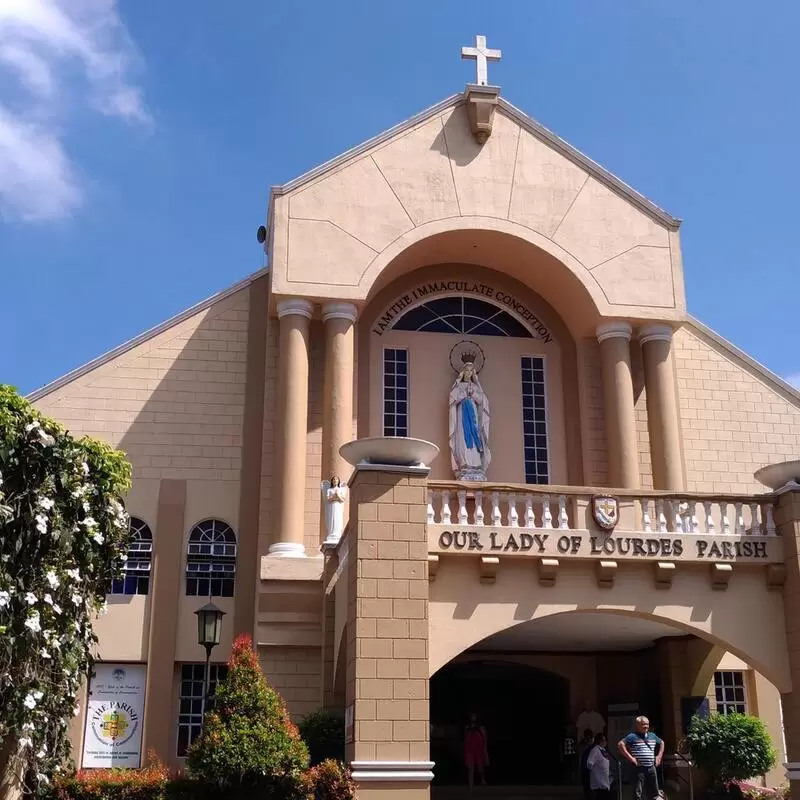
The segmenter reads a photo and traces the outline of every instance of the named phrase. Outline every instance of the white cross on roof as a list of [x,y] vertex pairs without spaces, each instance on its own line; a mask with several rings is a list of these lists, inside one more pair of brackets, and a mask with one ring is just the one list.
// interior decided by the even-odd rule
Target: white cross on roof
[[488,85],[488,60],[497,61],[501,59],[503,53],[499,50],[486,48],[486,37],[481,35],[476,35],[476,47],[462,47],[461,52],[462,59],[475,59],[477,68],[477,85]]

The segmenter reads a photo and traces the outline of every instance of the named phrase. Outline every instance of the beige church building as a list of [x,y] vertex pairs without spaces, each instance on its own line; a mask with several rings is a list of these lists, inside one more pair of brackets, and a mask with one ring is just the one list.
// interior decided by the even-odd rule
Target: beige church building
[[[800,393],[687,313],[679,221],[508,102],[479,69],[478,83],[271,192],[264,237],[266,268],[31,395],[37,407],[79,433],[98,437],[127,452],[135,471],[127,506],[135,536],[124,577],[111,588],[108,614],[97,621],[100,660],[72,732],[78,763],[137,766],[150,748],[176,768],[201,728],[205,653],[198,644],[195,611],[210,599],[225,612],[221,644],[212,651],[211,687],[223,672],[233,636],[251,634],[266,676],[285,698],[295,719],[324,706],[345,716],[347,752],[362,799],[416,800],[464,783],[462,734],[472,711],[488,730],[493,784],[555,786],[569,780],[564,745],[584,711],[599,713],[612,738],[627,731],[635,715],[646,714],[672,754],[681,751],[687,721],[695,711],[745,711],[764,718],[780,758],[769,785],[800,777],[800,464],[784,464],[800,457]],[[97,704],[123,687],[138,713],[116,743],[96,724]],[[676,756],[668,778],[685,793],[686,764]],[[478,66],[492,54],[478,41]]]

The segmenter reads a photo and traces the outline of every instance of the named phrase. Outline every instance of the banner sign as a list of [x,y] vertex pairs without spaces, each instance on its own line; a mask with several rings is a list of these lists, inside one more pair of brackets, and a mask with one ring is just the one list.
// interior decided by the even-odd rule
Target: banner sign
[[89,689],[89,698],[85,726],[82,764],[83,768],[139,768],[141,764],[141,750],[146,674],[146,666],[142,664],[116,664],[96,663],[94,667]]
[[489,527],[464,526],[452,527],[429,525],[429,552],[460,552],[489,555],[503,554],[517,556],[564,557],[634,560],[660,560],[768,563],[783,563],[782,538],[775,536],[672,534],[625,535],[619,534],[594,534],[587,532],[565,532],[554,530],[507,528],[493,529]]

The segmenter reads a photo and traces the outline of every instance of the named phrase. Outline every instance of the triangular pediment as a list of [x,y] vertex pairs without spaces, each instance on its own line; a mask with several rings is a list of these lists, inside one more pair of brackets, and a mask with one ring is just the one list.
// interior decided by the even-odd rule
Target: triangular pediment
[[529,241],[567,265],[583,283],[601,315],[629,314],[632,308],[641,309],[644,316],[682,316],[685,310],[677,234],[680,222],[503,99],[498,100],[490,138],[481,144],[473,134],[464,96],[456,95],[281,187],[274,188],[271,195],[269,248],[275,293],[320,295],[364,299],[386,263],[403,248],[435,233],[467,227],[494,230]]

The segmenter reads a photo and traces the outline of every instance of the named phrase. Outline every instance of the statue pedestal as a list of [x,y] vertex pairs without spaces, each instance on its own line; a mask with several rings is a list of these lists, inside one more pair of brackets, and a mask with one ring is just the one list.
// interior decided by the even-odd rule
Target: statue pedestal
[[487,479],[485,472],[479,468],[466,468],[456,472],[455,477],[456,480],[464,481],[485,482]]

